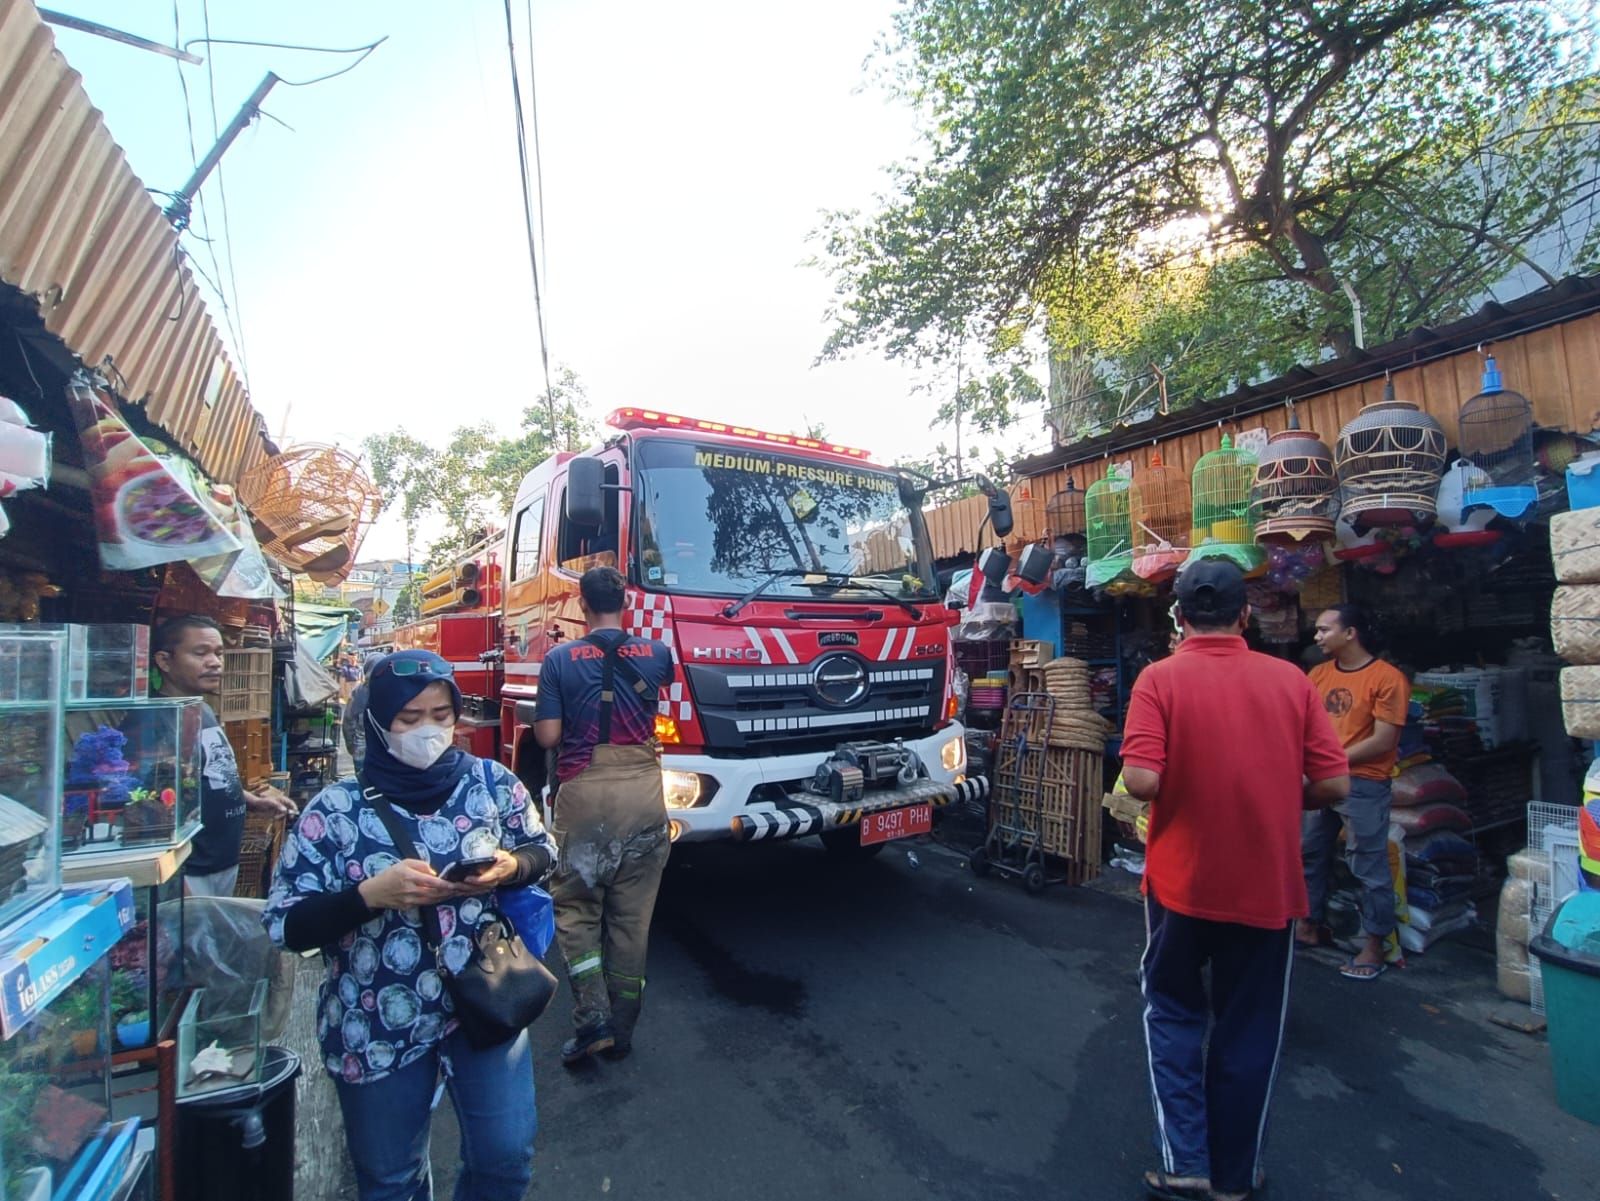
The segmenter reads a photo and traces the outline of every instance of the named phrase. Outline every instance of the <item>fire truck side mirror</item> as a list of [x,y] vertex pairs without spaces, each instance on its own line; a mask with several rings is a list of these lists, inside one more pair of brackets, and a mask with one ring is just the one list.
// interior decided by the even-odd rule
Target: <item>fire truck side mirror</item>
[[579,457],[569,461],[565,508],[568,521],[579,528],[598,529],[604,520],[603,484],[604,466],[597,458]]

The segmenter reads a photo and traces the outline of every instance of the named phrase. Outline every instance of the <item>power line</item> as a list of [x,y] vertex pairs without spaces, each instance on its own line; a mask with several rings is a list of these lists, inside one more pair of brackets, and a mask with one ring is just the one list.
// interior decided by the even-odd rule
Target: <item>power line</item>
[[[216,283],[211,284],[223,313],[224,319],[240,359],[240,370],[248,390],[248,372],[244,361],[243,342],[226,295]],[[197,167],[199,158],[194,135],[191,100],[180,60],[174,60],[181,91],[192,165]],[[202,239],[212,263],[214,274],[220,279],[222,274],[209,227],[209,220],[203,196],[199,194],[198,199],[203,233]],[[179,1],[173,0],[174,44],[179,43],[181,36]]]
[[[228,269],[228,281],[238,325],[236,340],[240,361],[240,370],[248,391],[249,379],[248,357],[243,336],[244,321],[239,297],[231,236],[231,227],[223,164],[219,161],[217,165],[218,190],[221,203],[223,240]],[[216,91],[213,62],[214,56],[207,54],[206,59],[209,99],[214,145],[220,134],[220,124],[216,101]],[[208,0],[202,0],[203,25],[208,43],[210,36]]]
[[538,330],[552,446],[559,440],[554,400],[550,377],[548,345],[539,274],[533,211],[533,193],[530,178],[527,138],[514,40],[514,29],[511,0],[504,0],[504,7],[518,151],[518,161],[525,226],[536,310],[536,325]]
[[545,263],[548,283],[548,246],[545,229],[545,201],[543,189],[542,155],[538,109],[535,58],[533,46],[533,23],[532,0],[526,0],[526,14],[528,29],[528,53],[530,84],[530,105],[532,125],[535,177],[537,192],[539,227],[539,247]]

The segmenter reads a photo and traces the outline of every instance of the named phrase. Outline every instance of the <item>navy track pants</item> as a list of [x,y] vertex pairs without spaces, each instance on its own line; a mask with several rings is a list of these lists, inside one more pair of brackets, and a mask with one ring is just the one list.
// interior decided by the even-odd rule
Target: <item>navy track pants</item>
[[[1147,946],[1140,965],[1144,1023],[1158,1147],[1165,1171],[1175,1175],[1209,1177],[1216,1192],[1243,1193],[1251,1190],[1265,1138],[1270,1097],[1281,1056],[1292,961],[1292,923],[1279,931],[1200,919],[1166,910],[1152,893],[1146,897]],[[1211,967],[1209,999],[1202,969]]]

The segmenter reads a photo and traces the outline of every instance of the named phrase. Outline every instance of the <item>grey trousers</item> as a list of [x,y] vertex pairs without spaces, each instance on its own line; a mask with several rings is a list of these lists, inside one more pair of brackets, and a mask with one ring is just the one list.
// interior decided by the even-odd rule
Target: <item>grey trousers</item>
[[1396,927],[1394,886],[1388,852],[1391,799],[1391,783],[1353,777],[1349,796],[1336,807],[1308,812],[1304,817],[1302,844],[1303,865],[1312,921],[1323,920],[1335,850],[1341,827],[1345,832],[1345,862],[1362,887],[1360,906],[1364,934],[1386,938]]

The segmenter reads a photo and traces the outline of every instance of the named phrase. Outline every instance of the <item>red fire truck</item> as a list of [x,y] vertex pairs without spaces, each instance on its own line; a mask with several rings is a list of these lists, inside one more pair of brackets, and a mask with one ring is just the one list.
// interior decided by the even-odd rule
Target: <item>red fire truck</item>
[[[427,583],[428,599],[454,597],[396,635],[395,644],[428,646],[454,662],[469,702],[457,741],[480,755],[498,754],[538,795],[546,783],[546,758],[531,734],[541,661],[554,645],[585,633],[578,605],[578,577],[595,564],[615,565],[629,582],[623,625],[633,635],[663,641],[674,651],[675,675],[660,699],[656,726],[673,838],[761,840],[819,834],[831,850],[867,854],[883,842],[928,829],[933,808],[981,792],[987,781],[968,779],[963,728],[958,723],[951,631],[956,616],[941,603],[921,507],[928,481],[871,463],[865,451],[826,442],[629,407],[609,415],[615,434],[587,453],[553,455],[523,480],[498,553],[486,544]],[[1009,511],[1001,495],[992,502],[997,529],[1009,528]]]

